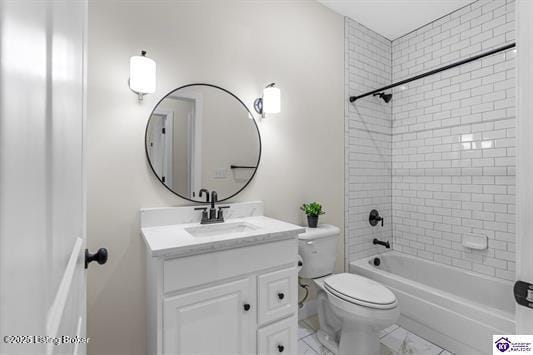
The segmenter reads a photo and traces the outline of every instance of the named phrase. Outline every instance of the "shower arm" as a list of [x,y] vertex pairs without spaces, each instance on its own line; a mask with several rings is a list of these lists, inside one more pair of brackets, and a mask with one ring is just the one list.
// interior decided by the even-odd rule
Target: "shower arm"
[[469,58],[464,59],[429,71],[400,81],[383,87],[357,96],[350,96],[348,101],[352,102],[370,95],[377,94],[384,91],[419,79],[462,65],[476,60],[493,54],[513,48],[517,45],[514,42],[507,45],[500,47],[494,49],[474,56]]

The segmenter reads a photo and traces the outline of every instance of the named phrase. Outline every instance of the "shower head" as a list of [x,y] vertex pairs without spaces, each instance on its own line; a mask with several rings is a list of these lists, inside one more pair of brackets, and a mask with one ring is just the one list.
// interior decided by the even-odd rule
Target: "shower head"
[[384,100],[386,102],[384,103],[389,103],[392,98],[392,93],[386,94],[383,92],[379,93],[374,93],[373,96],[378,96]]

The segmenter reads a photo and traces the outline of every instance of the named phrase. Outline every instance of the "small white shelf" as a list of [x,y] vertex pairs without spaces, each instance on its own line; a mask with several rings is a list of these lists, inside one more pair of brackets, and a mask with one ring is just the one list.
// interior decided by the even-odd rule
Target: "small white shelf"
[[488,238],[486,235],[480,234],[468,233],[463,235],[462,244],[465,247],[470,249],[479,250],[484,250],[488,248]]

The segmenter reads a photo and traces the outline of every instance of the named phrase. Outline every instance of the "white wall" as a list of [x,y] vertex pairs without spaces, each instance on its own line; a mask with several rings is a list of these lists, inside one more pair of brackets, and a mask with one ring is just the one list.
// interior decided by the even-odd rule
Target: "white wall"
[[[374,238],[392,242],[391,159],[392,131],[392,103],[386,103],[378,97],[368,96],[351,103],[346,100],[345,119],[346,132],[345,139],[346,158],[345,183],[345,203],[346,241],[345,257],[347,262],[359,259],[386,250],[384,247],[371,244]],[[346,18],[345,33],[346,47],[345,77],[346,97],[362,94],[390,84],[392,79],[391,41],[367,28],[352,19]],[[377,209],[384,220],[384,225],[370,226],[368,219],[371,209]]]
[[[263,143],[262,160],[255,180],[235,201],[264,199],[267,215],[302,224],[305,220],[298,208],[302,202],[315,200],[323,203],[327,213],[320,220],[343,227],[343,165],[343,113],[344,109],[343,70],[344,57],[343,18],[316,2],[199,2],[125,2],[91,1],[89,5],[88,160],[88,239],[91,250],[105,245],[109,250],[110,256],[107,266],[90,268],[88,276],[88,334],[91,338],[89,354],[145,354],[145,295],[144,246],[139,233],[138,212],[141,207],[182,205],[186,202],[169,193],[152,175],[145,158],[144,147],[145,124],[154,105],[168,91],[191,82],[215,83],[232,91],[250,107],[267,83],[276,82],[282,91],[282,113],[259,122]],[[156,94],[148,95],[139,103],[127,85],[129,57],[142,49],[158,63],[158,86]],[[340,242],[338,268],[343,266],[342,247]]]
[[[515,125],[515,52],[509,50],[406,84],[405,88],[395,88],[393,100],[393,178],[394,248],[398,250],[434,261],[493,276],[513,280],[515,276]],[[480,0],[394,41],[392,46],[393,78],[397,81],[512,42],[515,38],[514,0]],[[461,241],[466,232],[489,236],[488,250],[472,251],[462,246]]]
[[[240,190],[247,182],[255,169],[230,169],[231,164],[256,166],[259,155],[259,139],[255,123],[249,118],[249,114],[240,102],[221,90],[210,88],[205,88],[201,91],[203,95],[203,107],[201,137],[202,151],[201,164],[202,168],[201,187],[217,191],[219,200],[225,199]],[[225,178],[216,178],[216,171],[225,171]]]
[[[367,97],[347,104],[346,115],[346,262],[380,251],[370,244],[374,236],[394,240],[393,249],[434,261],[505,279],[514,279],[515,261],[515,125],[515,53],[510,50],[394,88],[392,101],[388,104],[375,97]],[[357,95],[514,41],[514,0],[479,0],[391,42],[352,20],[346,19],[346,95]],[[488,236],[488,250],[472,251],[462,246],[462,238],[467,232]],[[368,212],[376,207],[385,218],[385,228],[368,226]]]

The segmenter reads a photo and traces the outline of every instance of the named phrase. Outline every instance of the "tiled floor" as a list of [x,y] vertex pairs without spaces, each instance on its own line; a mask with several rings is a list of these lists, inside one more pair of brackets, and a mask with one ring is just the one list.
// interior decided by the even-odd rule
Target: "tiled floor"
[[[452,355],[453,354],[406,330],[396,325],[394,325],[382,331],[379,335],[381,344],[381,355]],[[298,355],[330,355],[331,353],[320,344],[316,335],[316,331],[318,328],[318,320],[316,315],[299,322],[298,337]]]

